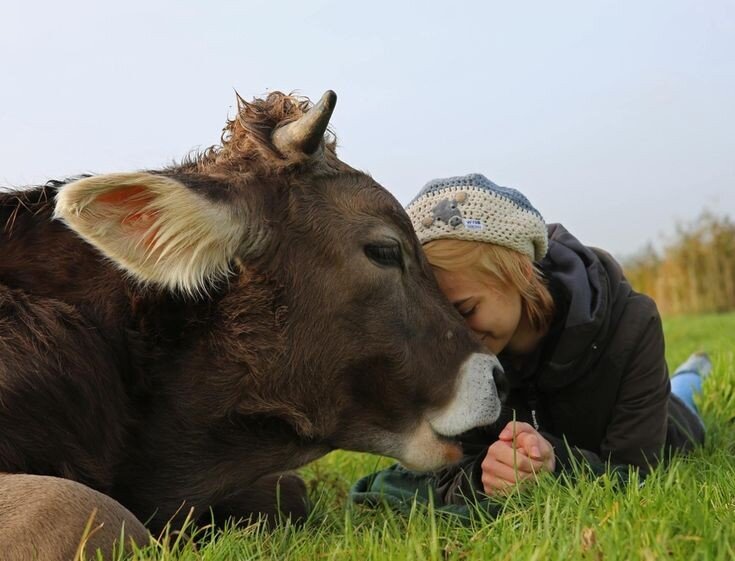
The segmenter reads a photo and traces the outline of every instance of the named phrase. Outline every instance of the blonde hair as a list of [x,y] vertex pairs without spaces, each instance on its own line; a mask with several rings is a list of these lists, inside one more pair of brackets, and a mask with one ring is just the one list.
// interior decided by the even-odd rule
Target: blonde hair
[[541,272],[528,256],[509,248],[485,242],[450,239],[443,238],[427,242],[423,248],[431,267],[449,272],[466,272],[481,282],[488,284],[488,276],[506,286],[513,286],[520,292],[523,311],[534,329],[542,330],[548,327],[553,317],[555,306],[545,280]]

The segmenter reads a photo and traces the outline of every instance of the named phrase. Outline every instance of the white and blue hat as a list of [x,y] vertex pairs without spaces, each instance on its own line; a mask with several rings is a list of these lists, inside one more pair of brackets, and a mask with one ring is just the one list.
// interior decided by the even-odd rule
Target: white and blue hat
[[548,236],[544,219],[523,194],[515,189],[498,186],[480,174],[437,179],[428,182],[406,208],[421,244],[444,238],[485,242],[509,248],[528,256],[534,262],[544,257],[548,248]]

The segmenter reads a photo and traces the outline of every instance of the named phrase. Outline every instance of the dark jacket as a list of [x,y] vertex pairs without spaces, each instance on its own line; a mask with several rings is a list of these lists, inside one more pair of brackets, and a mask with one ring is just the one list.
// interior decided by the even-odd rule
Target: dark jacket
[[[599,475],[609,469],[625,479],[631,466],[637,467],[643,476],[667,454],[674,451],[686,452],[705,438],[700,419],[670,393],[669,376],[664,354],[664,339],[660,317],[653,299],[632,290],[617,262],[605,251],[584,246],[561,225],[549,225],[549,251],[538,265],[547,277],[557,310],[549,332],[533,356],[524,357],[522,370],[513,370],[507,356],[500,355],[511,386],[509,397],[500,419],[493,425],[463,435],[465,458],[459,465],[432,475],[432,480],[439,502],[457,505],[474,491],[481,490],[481,465],[490,444],[498,439],[499,432],[513,418],[533,424],[554,447],[557,473],[571,472],[572,466],[580,463]],[[398,489],[404,477],[400,469],[385,473],[391,487]],[[360,482],[363,491],[370,492],[369,478]]]

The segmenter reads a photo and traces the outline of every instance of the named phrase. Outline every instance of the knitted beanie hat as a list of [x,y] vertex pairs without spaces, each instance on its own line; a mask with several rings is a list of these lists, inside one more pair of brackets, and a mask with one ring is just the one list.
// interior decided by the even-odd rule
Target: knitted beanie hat
[[548,248],[548,236],[544,219],[523,194],[514,189],[496,185],[481,174],[471,174],[465,176],[437,179],[428,182],[406,208],[421,244],[438,239],[446,238],[485,242],[509,248],[528,256],[533,262],[544,258]]

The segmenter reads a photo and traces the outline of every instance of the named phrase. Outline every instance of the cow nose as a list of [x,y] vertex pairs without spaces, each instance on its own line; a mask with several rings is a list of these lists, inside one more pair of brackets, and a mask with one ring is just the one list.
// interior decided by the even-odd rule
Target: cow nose
[[492,372],[493,379],[495,384],[498,397],[501,403],[505,404],[508,396],[509,390],[509,384],[506,376],[503,369],[500,365],[495,365]]

